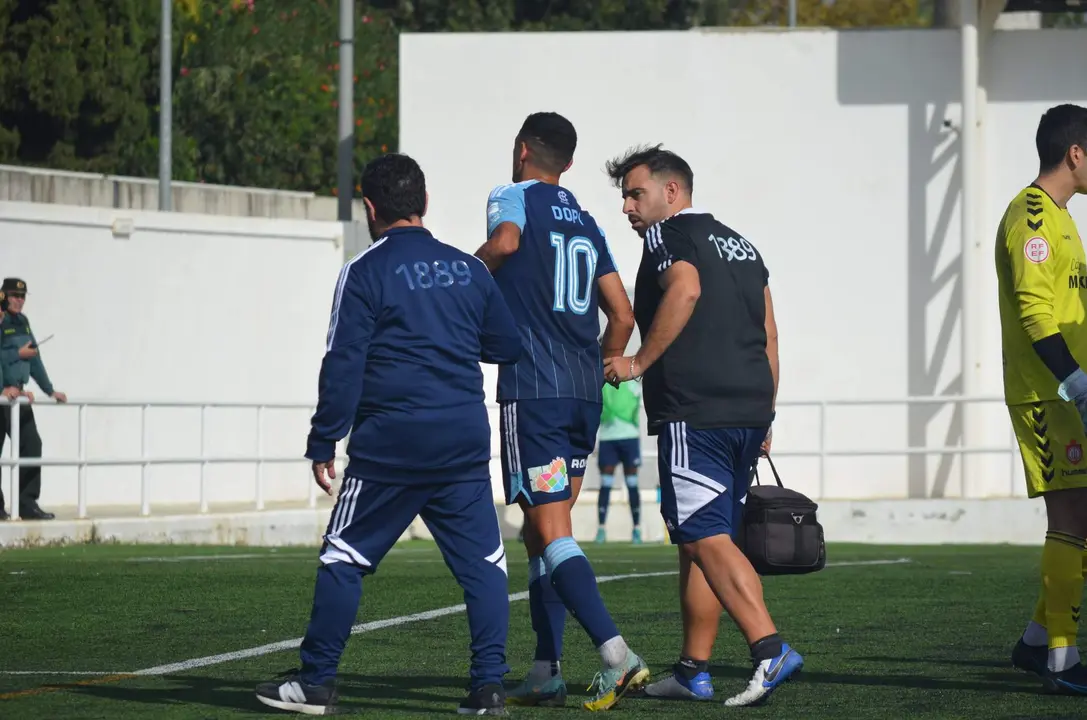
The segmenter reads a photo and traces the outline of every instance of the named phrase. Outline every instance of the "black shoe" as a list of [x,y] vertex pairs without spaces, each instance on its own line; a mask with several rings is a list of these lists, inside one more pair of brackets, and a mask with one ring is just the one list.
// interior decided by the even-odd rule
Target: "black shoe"
[[1043,677],[1044,689],[1050,693],[1068,695],[1087,695],[1087,668],[1079,662],[1063,671],[1055,672],[1047,670]]
[[10,515],[4,508],[0,507],[0,521],[5,521],[10,519]]
[[312,715],[330,715],[337,713],[338,694],[333,679],[321,685],[309,685],[301,680],[297,671],[290,671],[279,675],[281,679],[257,685],[256,698],[265,705],[283,710]]
[[50,520],[55,519],[55,514],[45,511],[35,504],[33,507],[20,511],[20,515],[21,519],[30,520]]
[[1048,645],[1034,646],[1027,645],[1020,637],[1012,652],[1011,659],[1013,667],[1023,671],[1043,676],[1047,673],[1048,651]]
[[499,684],[487,684],[471,692],[460,704],[457,710],[458,714],[484,716],[482,715],[497,716],[504,716],[508,714],[505,707],[506,698],[503,686]]

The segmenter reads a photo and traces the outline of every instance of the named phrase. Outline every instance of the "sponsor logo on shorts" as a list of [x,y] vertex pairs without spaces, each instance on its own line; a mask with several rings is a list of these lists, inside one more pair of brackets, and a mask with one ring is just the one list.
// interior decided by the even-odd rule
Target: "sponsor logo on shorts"
[[571,468],[574,470],[585,469],[587,464],[587,458],[574,458],[571,463]]
[[1066,457],[1069,462],[1074,465],[1078,464],[1083,459],[1083,450],[1081,445],[1074,440],[1072,440],[1066,447]]
[[563,491],[568,486],[568,475],[566,463],[564,458],[554,458],[549,465],[528,468],[528,475],[532,490],[536,492],[555,493]]

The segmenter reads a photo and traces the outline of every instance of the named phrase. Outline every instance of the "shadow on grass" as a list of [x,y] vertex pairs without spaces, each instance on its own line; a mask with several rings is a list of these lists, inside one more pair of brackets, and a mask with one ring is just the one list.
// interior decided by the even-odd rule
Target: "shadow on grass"
[[[185,705],[194,707],[193,717],[221,717],[213,708],[265,714],[282,712],[263,705],[255,697],[255,687],[263,679],[255,678],[252,682],[233,678],[175,675],[151,679],[129,679],[118,685],[74,686],[65,689],[74,694],[94,697],[115,702],[165,706]],[[373,676],[341,673],[338,680],[341,714],[405,712],[428,715],[445,714],[454,710],[466,691],[468,679],[430,676]],[[133,687],[131,683],[153,681],[155,686]],[[201,715],[200,706],[205,706],[205,714]]]

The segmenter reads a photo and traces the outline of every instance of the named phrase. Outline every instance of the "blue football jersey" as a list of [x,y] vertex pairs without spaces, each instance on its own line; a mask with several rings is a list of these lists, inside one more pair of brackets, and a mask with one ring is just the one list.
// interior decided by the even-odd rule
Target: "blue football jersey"
[[517,323],[525,350],[517,365],[499,367],[498,401],[552,398],[568,398],[600,402],[603,373],[599,341],[600,331],[597,279],[618,270],[603,233],[589,213],[582,209],[571,191],[559,186],[533,180],[496,187],[489,195],[487,213],[488,238],[501,223],[514,222],[521,231],[520,246],[493,275]]

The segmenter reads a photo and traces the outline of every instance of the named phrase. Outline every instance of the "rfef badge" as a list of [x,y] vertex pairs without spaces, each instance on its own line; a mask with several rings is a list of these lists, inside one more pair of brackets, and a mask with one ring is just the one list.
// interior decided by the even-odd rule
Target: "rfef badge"
[[1066,447],[1066,457],[1069,462],[1074,465],[1078,464],[1082,460],[1083,454],[1082,446],[1073,439]]

